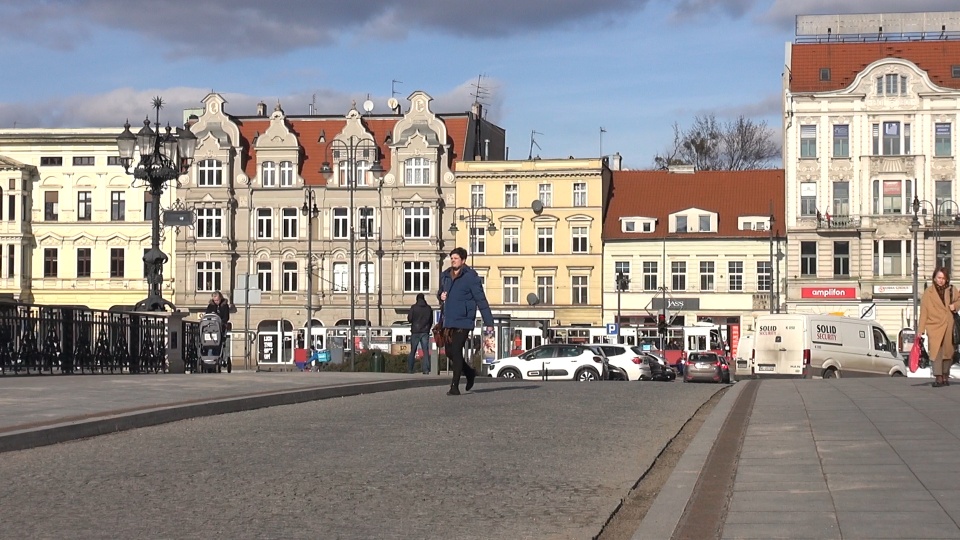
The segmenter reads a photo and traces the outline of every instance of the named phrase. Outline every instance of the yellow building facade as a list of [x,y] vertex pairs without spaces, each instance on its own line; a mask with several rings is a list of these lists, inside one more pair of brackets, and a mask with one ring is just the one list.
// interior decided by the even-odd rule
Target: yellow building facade
[[[79,305],[105,310],[116,306],[131,307],[148,295],[142,256],[151,244],[151,213],[154,202],[142,183],[127,174],[119,163],[116,139],[123,127],[70,129],[0,129],[0,154],[7,162],[5,181],[1,181],[4,219],[10,226],[0,226],[0,247],[4,252],[0,292],[11,293],[19,300],[38,304]],[[173,298],[173,238],[178,232],[174,229],[164,229],[161,248],[170,260],[165,268],[163,290],[165,298]],[[174,187],[161,196],[160,208],[169,208],[175,199]]]
[[455,208],[446,207],[443,215],[450,220],[441,225],[455,229],[456,246],[466,247],[469,253],[468,263],[482,276],[487,295],[495,314],[510,315],[511,319],[542,322],[553,327],[602,324],[603,245],[601,238],[604,208],[609,194],[610,172],[605,159],[577,159],[496,161],[463,161],[457,163]]

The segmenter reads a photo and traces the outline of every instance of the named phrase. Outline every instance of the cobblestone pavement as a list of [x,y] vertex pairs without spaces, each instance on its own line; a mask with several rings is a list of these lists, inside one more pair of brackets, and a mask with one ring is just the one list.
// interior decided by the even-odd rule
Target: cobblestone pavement
[[327,400],[178,422],[75,442],[3,454],[0,466],[0,517],[4,533],[20,538],[231,538],[418,539],[583,539],[595,537],[620,501],[689,417],[722,386],[672,383],[487,383],[460,397],[447,397],[443,387],[421,388]]

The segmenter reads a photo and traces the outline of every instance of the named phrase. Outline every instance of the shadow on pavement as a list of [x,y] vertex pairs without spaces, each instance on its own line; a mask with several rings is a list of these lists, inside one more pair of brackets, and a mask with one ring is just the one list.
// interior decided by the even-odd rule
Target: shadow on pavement
[[524,386],[507,386],[495,388],[473,389],[468,393],[485,393],[501,391],[509,390],[536,389],[541,387],[534,385],[526,385]]

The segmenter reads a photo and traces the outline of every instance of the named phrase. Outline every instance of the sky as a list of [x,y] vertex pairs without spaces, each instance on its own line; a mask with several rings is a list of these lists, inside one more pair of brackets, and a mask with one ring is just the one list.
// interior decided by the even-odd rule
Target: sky
[[388,112],[387,100],[394,95],[407,111],[406,97],[418,89],[432,95],[435,113],[467,112],[478,94],[489,120],[506,129],[509,159],[540,158],[593,157],[620,152],[624,168],[649,168],[672,141],[674,123],[685,128],[696,115],[714,114],[723,121],[743,116],[768,125],[780,141],[780,100],[785,44],[794,38],[796,14],[872,13],[958,10],[957,0],[465,0],[286,0],[274,3],[257,0],[30,0],[0,0],[0,53],[5,75],[0,91],[0,128],[121,126],[128,117],[133,125],[148,114],[152,96],[161,95],[166,103],[161,122],[181,123],[183,109],[197,107],[208,92],[215,91],[227,98],[227,113],[252,116],[257,102],[280,103],[288,115],[308,114],[312,103],[318,114],[340,115],[369,97],[375,104],[374,114]]

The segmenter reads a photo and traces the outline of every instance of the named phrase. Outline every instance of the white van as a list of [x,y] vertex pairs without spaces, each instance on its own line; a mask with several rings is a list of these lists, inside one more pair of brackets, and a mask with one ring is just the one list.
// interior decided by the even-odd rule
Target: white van
[[760,315],[756,321],[756,335],[754,345],[754,374],[759,377],[778,376],[813,378],[819,376],[825,378],[856,375],[906,376],[905,365],[896,353],[895,346],[887,337],[881,326],[872,321],[831,315],[793,314]]
[[753,332],[742,335],[739,339],[737,349],[735,352],[736,366],[737,373],[744,376],[753,372],[754,336]]

